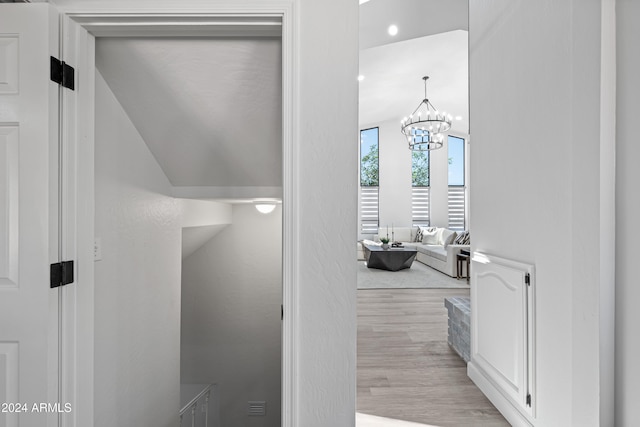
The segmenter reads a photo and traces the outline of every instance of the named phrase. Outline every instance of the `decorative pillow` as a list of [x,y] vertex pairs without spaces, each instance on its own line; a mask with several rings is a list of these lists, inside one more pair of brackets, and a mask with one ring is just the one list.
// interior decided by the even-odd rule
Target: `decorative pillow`
[[422,242],[423,232],[422,228],[418,226],[417,228],[415,237],[413,241],[416,242]]
[[443,229],[441,235],[441,244],[446,248],[453,242],[456,237],[456,232],[451,230],[445,229]]
[[465,245],[470,245],[470,233],[467,231],[463,241],[462,244]]
[[423,231],[422,236],[423,234],[422,243],[425,244],[438,244],[438,229],[436,228],[425,228],[427,229],[423,229]]
[[413,241],[414,242],[421,243],[423,239],[425,231],[426,232],[435,231],[435,227],[417,226],[416,236],[415,237]]
[[454,239],[454,244],[459,245],[464,245],[468,243],[465,243],[465,240],[469,241],[468,240],[469,233],[468,231],[464,231],[457,235],[457,236],[455,240]]

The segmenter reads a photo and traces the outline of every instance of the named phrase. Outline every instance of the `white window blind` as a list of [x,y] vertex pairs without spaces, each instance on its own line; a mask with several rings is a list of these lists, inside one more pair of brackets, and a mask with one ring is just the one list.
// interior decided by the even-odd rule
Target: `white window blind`
[[412,187],[412,203],[411,207],[412,211],[412,220],[413,226],[428,226],[430,222],[430,187]]
[[454,230],[465,230],[465,186],[448,186],[448,228]]
[[374,235],[378,233],[379,219],[379,187],[367,186],[363,186],[361,189],[361,234],[372,234]]

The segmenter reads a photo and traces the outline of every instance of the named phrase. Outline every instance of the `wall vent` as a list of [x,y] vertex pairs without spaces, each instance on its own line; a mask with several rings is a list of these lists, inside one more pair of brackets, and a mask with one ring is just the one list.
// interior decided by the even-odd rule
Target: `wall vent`
[[251,416],[266,416],[266,401],[248,401],[248,415]]

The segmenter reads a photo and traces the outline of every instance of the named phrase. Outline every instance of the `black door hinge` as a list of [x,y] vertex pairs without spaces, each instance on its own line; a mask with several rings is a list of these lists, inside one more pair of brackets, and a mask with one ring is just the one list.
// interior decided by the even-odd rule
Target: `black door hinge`
[[74,90],[74,68],[70,66],[64,62],[52,56],[50,59],[51,68],[50,72],[50,76],[51,80],[71,90]]
[[64,261],[50,265],[50,287],[54,288],[66,285],[74,282],[74,261]]
[[527,394],[526,399],[526,405],[529,407],[531,407],[531,394]]
[[524,281],[525,279],[525,284],[529,286],[530,286],[530,275],[531,274],[527,273],[525,275]]
[[283,320],[284,311],[283,309],[283,305],[281,305],[281,320]]

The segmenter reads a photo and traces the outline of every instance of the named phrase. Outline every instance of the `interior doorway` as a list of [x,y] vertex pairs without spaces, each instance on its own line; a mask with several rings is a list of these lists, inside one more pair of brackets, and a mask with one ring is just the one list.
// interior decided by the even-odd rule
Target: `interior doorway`
[[[384,236],[413,248],[424,242],[416,240],[417,227],[436,227],[462,234],[469,231],[469,151],[468,1],[412,1],[400,7],[391,0],[360,1],[360,94],[359,111],[360,147],[359,240],[379,241]],[[366,251],[358,253],[358,358],[357,391],[358,426],[389,425],[466,425],[485,422],[508,425],[499,413],[467,376],[465,362],[448,346],[446,297],[469,298],[468,283],[456,279],[455,260],[432,263],[420,252],[409,269],[389,272],[366,268]],[[408,140],[401,132],[400,122],[408,119],[423,99],[428,99],[434,107],[451,115],[451,126],[439,147],[418,150],[421,140]],[[445,251],[439,256],[450,257]]]
[[[95,418],[111,422],[124,419],[135,420],[145,425],[158,425],[176,408],[159,408],[152,416],[115,400],[141,394],[151,381],[158,389],[145,392],[161,400],[173,399],[179,383],[216,385],[211,401],[217,403],[221,425],[244,423],[247,416],[262,416],[265,427],[281,425],[281,393],[282,215],[282,75],[279,37],[264,36],[257,38],[96,38],[95,236],[100,243],[100,259],[95,263],[96,314]],[[202,85],[203,77],[171,76],[192,70],[216,80],[209,67],[215,67],[219,74],[229,67],[228,78],[239,83],[231,87],[227,81]],[[246,139],[244,144],[236,143],[244,138],[234,119],[243,118],[264,130],[260,138]],[[258,85],[263,96],[258,106],[242,101],[255,96],[255,92],[244,86]],[[273,205],[273,211],[264,215],[256,209],[257,205]],[[215,413],[210,414],[207,427],[218,426]],[[107,413],[112,405],[125,408],[120,414]],[[112,376],[110,372],[131,372],[127,377]],[[129,391],[114,396],[112,391],[124,387]],[[270,59],[268,65],[256,59],[260,55]],[[176,337],[182,337],[182,345],[175,349]],[[197,186],[199,195],[187,194]],[[229,135],[236,137],[225,147]],[[240,146],[245,155],[235,155]],[[202,421],[198,410],[196,426]]]

